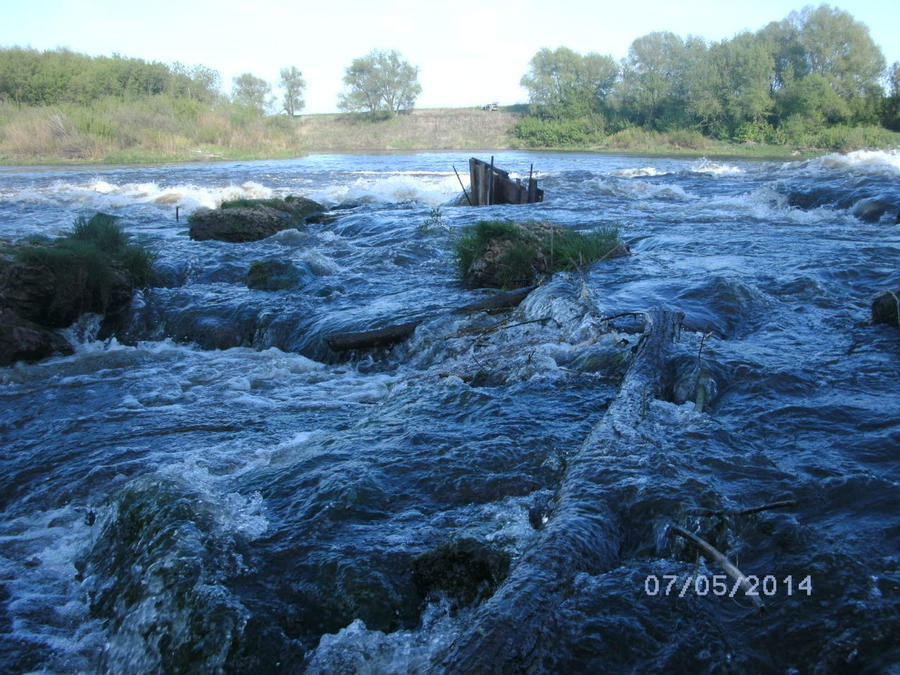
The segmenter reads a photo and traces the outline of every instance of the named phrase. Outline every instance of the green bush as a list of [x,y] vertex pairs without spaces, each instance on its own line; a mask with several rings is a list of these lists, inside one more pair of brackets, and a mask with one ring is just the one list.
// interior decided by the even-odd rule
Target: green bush
[[628,127],[608,137],[607,143],[610,147],[624,149],[646,149],[655,147],[662,144],[659,132],[650,131],[639,127]]
[[541,118],[534,116],[525,117],[516,124],[513,131],[514,135],[527,146],[534,147],[566,147],[592,145],[600,144],[604,137],[604,121],[601,115],[594,115],[585,117],[569,118]]

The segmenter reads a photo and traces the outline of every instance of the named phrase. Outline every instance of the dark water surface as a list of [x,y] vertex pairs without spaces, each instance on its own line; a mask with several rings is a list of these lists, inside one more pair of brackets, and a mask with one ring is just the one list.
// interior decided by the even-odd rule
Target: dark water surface
[[[316,156],[289,161],[132,168],[0,169],[0,238],[65,231],[80,214],[115,213],[129,234],[159,252],[160,285],[136,296],[130,324],[116,339],[97,340],[97,318],[86,317],[68,331],[79,347],[75,355],[0,369],[0,672],[398,673],[471,672],[466,663],[446,663],[455,643],[467,636],[517,630],[514,622],[487,623],[478,608],[538,540],[572,461],[615,397],[635,341],[633,318],[604,318],[661,306],[685,313],[684,328],[667,364],[668,396],[648,401],[643,428],[653,441],[596,467],[596,489],[583,506],[602,505],[611,539],[585,544],[613,552],[612,564],[571,568],[542,607],[540,634],[520,637],[537,646],[526,662],[544,672],[897,672],[900,667],[900,470],[900,331],[866,322],[874,293],[900,287],[900,153],[864,152],[783,164],[583,155],[503,153],[495,163],[522,175],[533,162],[547,196],[543,205],[473,209],[449,205],[460,190],[451,166],[466,167],[464,155]],[[478,332],[498,319],[444,314],[481,296],[458,284],[451,253],[459,228],[482,218],[549,220],[584,231],[616,226],[634,254],[555,278],[534,292],[503,326]],[[183,215],[226,199],[301,194],[338,208],[338,219],[247,244],[190,241]],[[431,315],[408,342],[389,353],[340,360],[325,347],[322,335],[394,323]],[[669,522],[699,533],[757,580],[763,611],[717,565],[668,529]],[[299,290],[250,291],[243,281],[252,260],[291,260],[303,273]],[[435,553],[494,577],[461,593],[448,579],[431,586],[421,580],[422,560]],[[750,514],[698,515],[698,510],[734,511],[783,500],[797,505]],[[700,365],[712,399],[699,411],[690,388]],[[498,653],[495,669],[514,673],[524,660]]]

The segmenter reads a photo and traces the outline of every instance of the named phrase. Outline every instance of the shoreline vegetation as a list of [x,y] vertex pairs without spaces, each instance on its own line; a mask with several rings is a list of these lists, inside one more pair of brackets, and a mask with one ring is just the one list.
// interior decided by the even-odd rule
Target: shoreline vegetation
[[41,52],[29,48],[0,46],[0,165],[71,164],[128,164],[289,158],[318,153],[355,153],[517,150],[601,152],[729,158],[786,159],[857,150],[900,148],[900,61],[889,66],[866,26],[841,9],[812,4],[756,31],[745,31],[719,42],[659,30],[633,39],[626,59],[596,52],[580,53],[566,47],[538,49],[518,84],[527,92],[528,104],[418,110],[419,69],[395,51],[374,50],[346,68],[338,114],[301,114],[306,81],[297,66],[282,68],[277,88],[282,97],[278,104],[271,83],[248,72],[234,78],[231,94],[223,92],[219,72],[204,65],[165,64],[117,55],[95,57],[62,49]]
[[310,154],[335,154],[446,151],[521,150],[691,156],[714,158],[779,159],[804,158],[830,152],[845,152],[861,149],[891,149],[900,147],[900,133],[877,127],[847,127],[834,136],[837,142],[819,145],[792,143],[776,145],[753,141],[737,142],[714,139],[691,130],[655,131],[634,127],[586,142],[539,144],[527,143],[516,135],[519,125],[529,123],[528,106],[522,105],[489,110],[477,108],[418,109],[381,120],[357,113],[257,116],[229,104],[219,106],[187,105],[176,99],[148,99],[128,101],[110,100],[84,106],[72,104],[43,107],[0,103],[0,166],[104,164],[139,164],[276,159],[287,159]]

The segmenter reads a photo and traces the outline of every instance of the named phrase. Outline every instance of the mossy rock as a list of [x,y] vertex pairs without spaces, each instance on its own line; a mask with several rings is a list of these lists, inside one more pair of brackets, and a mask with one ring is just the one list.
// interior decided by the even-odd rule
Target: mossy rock
[[491,596],[509,574],[510,556],[503,551],[471,538],[463,538],[439,546],[418,556],[413,562],[413,581],[423,598],[436,591],[444,592],[459,606],[467,606]]
[[189,233],[191,238],[198,241],[215,240],[237,243],[256,241],[266,238],[282,230],[296,228],[314,219],[325,211],[325,207],[315,201],[299,197],[288,197],[284,199],[236,200],[224,203],[217,209],[200,208],[189,217]]
[[302,271],[288,261],[268,260],[264,261],[253,261],[248,271],[246,281],[248,288],[256,290],[269,291],[285,290],[299,286],[303,279]]
[[70,354],[74,352],[70,344],[57,333],[21,317],[11,310],[7,309],[0,309],[0,366],[7,366],[21,360],[28,361],[36,361],[57,354]]
[[516,223],[492,221],[481,221],[464,231],[462,238],[456,243],[456,257],[463,282],[472,287],[518,288],[534,284],[539,277],[559,271],[577,269],[598,260],[623,256],[629,253],[627,246],[619,241],[616,230],[606,230],[585,234],[547,222]]
[[61,328],[69,325],[84,313],[95,313],[110,316],[121,314],[129,305],[134,288],[146,285],[152,274],[153,254],[141,247],[128,244],[128,237],[115,222],[115,217],[97,213],[91,219],[79,218],[72,232],[59,240],[27,244],[16,249],[0,261],[0,307],[7,307],[22,317],[47,328]]

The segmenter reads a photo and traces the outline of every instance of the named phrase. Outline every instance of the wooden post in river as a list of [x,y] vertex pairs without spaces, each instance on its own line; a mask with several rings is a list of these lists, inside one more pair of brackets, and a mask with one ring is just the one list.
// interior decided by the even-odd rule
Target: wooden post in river
[[503,204],[521,204],[534,203],[543,201],[544,192],[537,187],[537,180],[533,178],[533,164],[529,176],[527,185],[520,180],[512,180],[507,172],[495,167],[492,156],[490,164],[475,158],[470,158],[469,162],[470,174],[470,189],[471,195],[466,195],[471,204],[475,206]]

